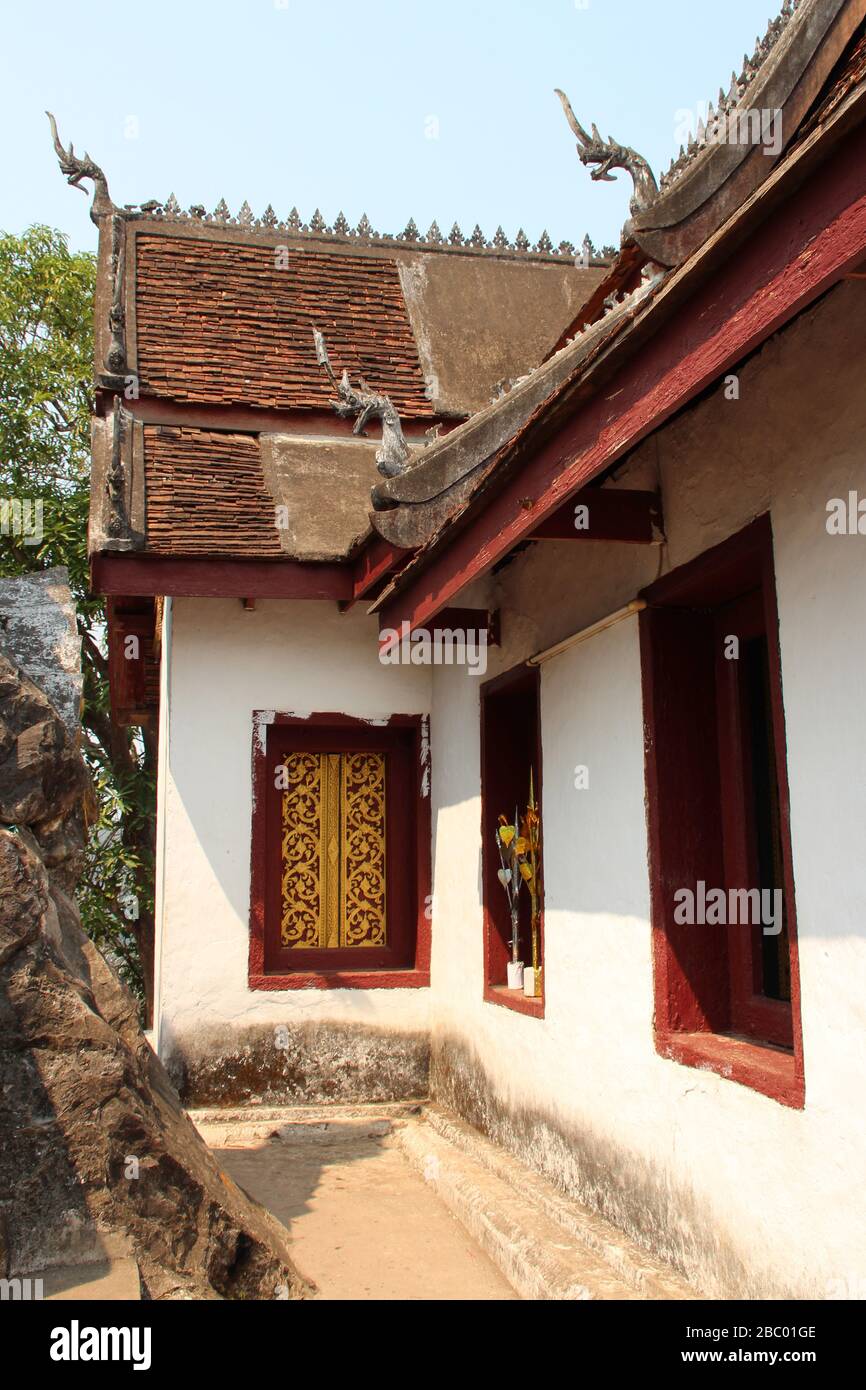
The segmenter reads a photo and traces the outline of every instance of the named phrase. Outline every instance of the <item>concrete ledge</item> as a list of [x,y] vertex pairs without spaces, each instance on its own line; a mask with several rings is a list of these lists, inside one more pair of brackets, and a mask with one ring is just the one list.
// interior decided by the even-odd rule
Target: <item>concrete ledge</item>
[[424,1107],[424,1124],[395,1124],[395,1140],[453,1213],[491,1257],[523,1298],[537,1300],[690,1300],[699,1297],[673,1271],[653,1259],[607,1223],[559,1193],[546,1181],[460,1120],[434,1105]]
[[427,1104],[423,1112],[428,1125],[455,1150],[483,1167],[523,1200],[527,1213],[537,1212],[558,1227],[560,1232],[598,1256],[610,1270],[641,1297],[651,1300],[695,1300],[701,1297],[675,1270],[651,1255],[611,1224],[579,1203],[563,1195],[547,1179],[536,1173],[460,1119],[434,1104]]

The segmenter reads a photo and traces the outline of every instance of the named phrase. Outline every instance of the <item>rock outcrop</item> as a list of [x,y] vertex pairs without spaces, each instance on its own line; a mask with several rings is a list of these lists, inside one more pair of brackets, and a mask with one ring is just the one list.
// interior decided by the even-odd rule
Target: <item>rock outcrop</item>
[[84,843],[82,801],[89,781],[75,738],[48,699],[0,647],[0,1234],[0,1276],[22,1276],[53,1265],[85,1262],[121,1250],[137,1261],[143,1298],[291,1298],[308,1296],[310,1290],[294,1267],[286,1230],[223,1173],[186,1115],[165,1072],[138,1026],[135,1001],[81,929],[73,895]]

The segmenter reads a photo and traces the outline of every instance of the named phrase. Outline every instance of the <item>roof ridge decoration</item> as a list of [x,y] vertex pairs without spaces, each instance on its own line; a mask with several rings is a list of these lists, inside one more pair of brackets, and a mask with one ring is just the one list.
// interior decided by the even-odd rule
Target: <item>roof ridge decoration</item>
[[443,235],[435,219],[425,235],[411,216],[401,234],[379,233],[364,212],[354,228],[341,210],[330,226],[317,207],[307,224],[294,206],[284,220],[279,218],[270,202],[261,217],[256,217],[246,199],[235,217],[223,197],[210,214],[202,204],[193,204],[185,211],[172,191],[164,202],[152,198],[138,205],[127,204],[120,208],[112,203],[105,174],[87,153],[80,159],[71,146],[65,150],[60,141],[54,116],[48,113],[54,144],[61,170],[71,185],[82,190],[81,179],[91,179],[95,187],[90,217],[98,224],[101,216],[114,215],[130,220],[146,217],[168,222],[278,233],[283,231],[292,236],[361,244],[372,243],[404,247],[415,246],[497,257],[506,254],[574,262],[583,268],[610,262],[616,257],[616,248],[607,244],[597,249],[587,233],[579,249],[569,240],[561,240],[556,246],[545,228],[534,246],[521,227],[513,240],[509,239],[500,224],[492,238],[487,238],[478,223],[467,237],[456,221],[448,235]]
[[769,21],[764,37],[757,36],[752,57],[744,54],[740,75],[733,71],[727,93],[720,87],[716,106],[709,101],[707,120],[699,119],[696,131],[687,144],[680,147],[679,155],[672,159],[669,167],[661,176],[659,183],[660,191],[664,191],[682,175],[702,150],[718,136],[722,121],[736,109],[768,57],[774,49],[796,11],[803,8],[804,0],[783,0],[779,14]]
[[421,232],[414,218],[410,217],[404,230],[400,234],[382,233],[375,229],[365,213],[354,228],[340,210],[332,226],[326,223],[318,208],[308,223],[302,220],[297,208],[293,208],[285,220],[279,219],[270,203],[262,217],[255,217],[245,200],[237,216],[232,215],[224,198],[209,215],[200,203],[183,210],[172,193],[164,204],[152,199],[140,206],[126,205],[121,212],[132,218],[143,215],[167,222],[171,221],[254,230],[285,231],[291,236],[359,243],[371,243],[458,250],[496,256],[507,252],[561,261],[572,260],[585,267],[587,262],[606,263],[615,258],[616,248],[608,244],[597,248],[587,233],[578,248],[568,239],[555,244],[545,228],[534,245],[521,227],[512,241],[499,224],[493,238],[488,238],[477,223],[470,235],[465,236],[456,221],[446,236],[441,231],[437,220],[433,220],[426,234]]
[[110,197],[106,175],[85,150],[83,158],[75,155],[72,142],[66,150],[60,140],[54,115],[50,112],[46,111],[50,124],[53,142],[61,171],[65,175],[70,186],[77,188],[86,194],[86,190],[82,187],[81,179],[90,179],[93,184],[93,201],[90,213],[91,218],[98,226],[99,218],[114,211],[114,206]]
[[109,335],[110,339],[105,358],[105,365],[112,376],[118,378],[126,372],[125,313],[123,301],[123,284],[125,269],[125,240],[122,217],[110,198],[107,180],[102,170],[85,150],[83,158],[76,156],[71,141],[67,150],[60,141],[55,118],[52,113],[46,111],[60,168],[70,185],[86,193],[81,184],[82,179],[92,180],[94,191],[90,214],[92,220],[99,227],[102,217],[111,217],[111,250],[110,254],[111,302],[108,315]]
[[634,191],[621,240],[635,242],[648,257],[667,266],[681,265],[767,178],[783,154],[863,15],[863,0],[782,0],[780,12],[756,41],[753,57],[744,56],[742,72],[732,74],[729,91],[720,90],[717,107],[710,103],[706,120],[699,118],[697,130],[657,184],[648,163],[632,149],[602,138],[593,124],[591,137],[576,119],[565,95],[556,89],[569,123],[578,138],[578,154],[584,165],[594,165],[592,179],[608,180],[611,168],[625,168],[633,177]]
[[375,456],[378,470],[386,478],[394,477],[405,471],[409,463],[410,451],[404,436],[398,412],[389,397],[372,391],[363,378],[359,378],[359,389],[352,387],[347,369],[338,380],[331,364],[323,334],[314,326],[313,331],[317,360],[324,369],[338,397],[330,403],[338,416],[342,418],[357,416],[353,430],[353,435],[362,435],[369,420],[375,417],[382,421],[382,443]]
[[632,217],[653,203],[658,195],[659,189],[651,168],[647,161],[632,148],[621,145],[610,136],[605,142],[594,122],[591,127],[592,135],[588,135],[575,116],[568,98],[561,89],[556,88],[555,93],[559,98],[569,125],[576,137],[579,159],[586,167],[593,166],[590,176],[595,181],[615,181],[609,170],[616,168],[625,169],[633,179],[633,193],[630,203]]

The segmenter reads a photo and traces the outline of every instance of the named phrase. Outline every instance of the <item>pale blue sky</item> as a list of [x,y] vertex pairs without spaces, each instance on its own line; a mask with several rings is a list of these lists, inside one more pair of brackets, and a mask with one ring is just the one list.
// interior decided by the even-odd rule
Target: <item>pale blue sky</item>
[[399,233],[412,215],[424,232],[434,216],[446,232],[456,218],[467,235],[478,221],[489,237],[500,222],[511,238],[521,224],[534,242],[545,226],[554,240],[618,242],[631,185],[625,174],[614,184],[595,184],[579,163],[553,87],[564,87],[580,120],[641,151],[657,172],[676,152],[683,111],[715,98],[768,23],[768,0],[727,0],[717,6],[670,0],[277,0],[2,0],[0,114],[3,142],[0,229],[17,232],[36,220],[63,228],[75,248],[95,248],[95,231],[87,216],[89,201],[66,185],[57,168],[43,109],[54,110],[63,140],[102,164],[115,203],[134,203],[175,193],[183,206],[202,202],[210,211],[223,196],[234,213],[246,198],[257,215],[271,202],[281,218],[296,204],[305,221],[318,205],[329,223],[342,208],[353,225],[365,210],[378,230]]

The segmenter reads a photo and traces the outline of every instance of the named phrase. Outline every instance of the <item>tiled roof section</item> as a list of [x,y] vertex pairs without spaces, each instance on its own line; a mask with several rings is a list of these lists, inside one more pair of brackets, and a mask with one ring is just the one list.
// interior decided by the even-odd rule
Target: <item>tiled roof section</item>
[[404,419],[433,416],[394,260],[290,248],[286,266],[277,266],[276,246],[141,234],[136,245],[136,308],[138,372],[150,391],[182,401],[224,405],[246,405],[282,409],[329,408],[330,384],[316,360],[312,329],[314,325],[324,331],[334,363],[375,383],[378,392],[389,395]]
[[275,524],[275,503],[265,485],[257,436],[183,427],[145,425],[144,436],[147,550],[157,554],[277,557],[284,555]]

